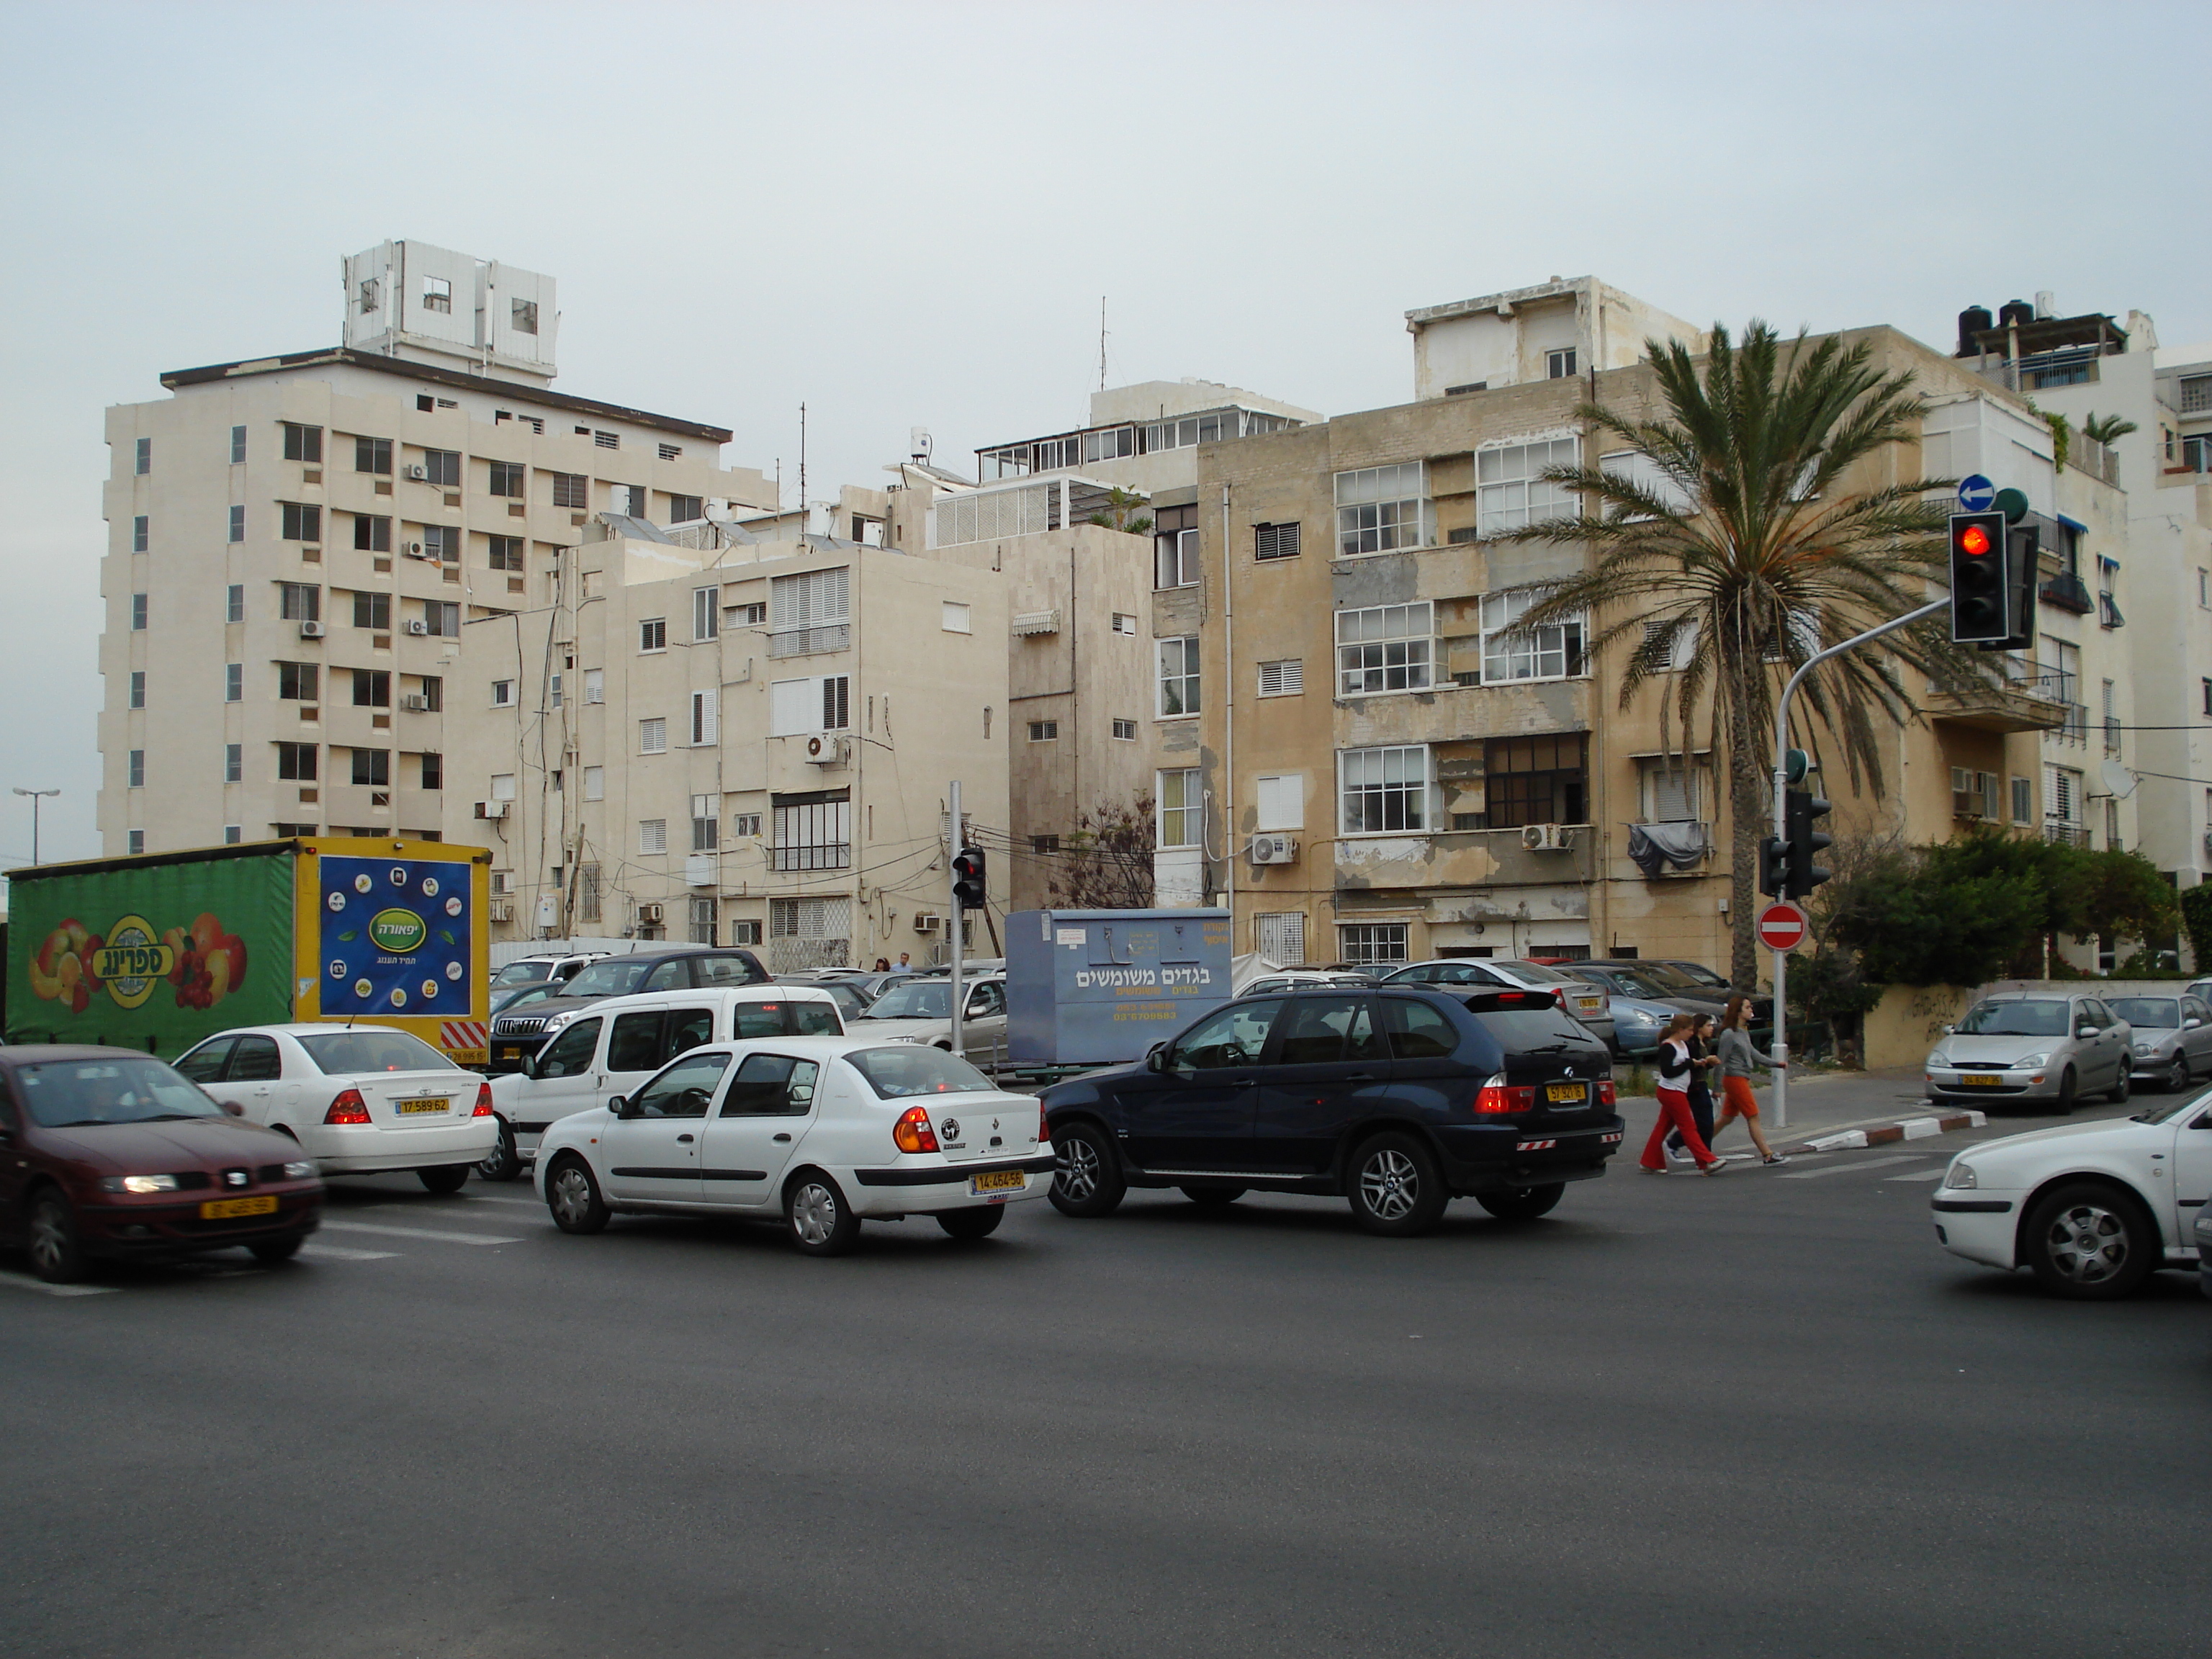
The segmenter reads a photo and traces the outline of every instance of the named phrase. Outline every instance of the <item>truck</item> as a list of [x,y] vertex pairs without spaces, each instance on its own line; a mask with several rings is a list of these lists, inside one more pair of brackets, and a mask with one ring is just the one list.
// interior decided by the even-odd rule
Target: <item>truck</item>
[[1218,908],[1016,911],[1006,918],[1006,985],[1010,1059],[1016,1069],[1106,1065],[1129,1061],[1232,997],[1230,913]]
[[10,871],[11,924],[3,1018],[8,1042],[88,1042],[127,1047],[173,1058],[211,1034],[238,1026],[327,1020],[385,1024],[407,1030],[467,1068],[488,1064],[488,849],[402,838],[301,837],[31,867]]

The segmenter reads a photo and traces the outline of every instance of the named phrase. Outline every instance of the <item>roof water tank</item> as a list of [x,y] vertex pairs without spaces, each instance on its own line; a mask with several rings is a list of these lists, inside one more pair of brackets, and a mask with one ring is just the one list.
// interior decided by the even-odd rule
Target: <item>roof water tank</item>
[[2006,303],[2000,308],[1999,322],[2006,327],[2029,325],[2036,319],[2033,307],[2025,301],[2015,300]]
[[1975,338],[1977,334],[1995,326],[1995,320],[1988,307],[1975,306],[1962,310],[1958,316],[1958,356],[1961,357],[1977,355],[1979,349]]

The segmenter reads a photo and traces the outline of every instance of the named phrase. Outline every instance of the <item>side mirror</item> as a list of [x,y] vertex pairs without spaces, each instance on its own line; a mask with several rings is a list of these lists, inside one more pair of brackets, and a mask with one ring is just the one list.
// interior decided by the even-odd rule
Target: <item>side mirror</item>
[[2085,1024],[2077,1028],[2076,1035],[2078,1038],[2087,1039],[2100,1035],[2100,1028],[2093,1024]]
[[2190,1017],[2184,1021],[2183,1029],[2187,1030],[2200,1028],[2203,1023],[2200,1018],[2194,1017]]
[[1155,1073],[1164,1073],[1166,1068],[1166,1055],[1164,1045],[1156,1045],[1147,1052],[1145,1061],[1147,1071]]
[[619,1094],[610,1098],[607,1103],[607,1109],[613,1116],[622,1118],[629,1115],[629,1103],[626,1097]]
[[1942,1033],[1947,1036],[1955,1034],[1957,1030],[1956,1024],[1946,1024],[1942,1027]]
[[225,1115],[234,1117],[243,1117],[244,1114],[243,1108],[237,1103],[227,1100],[217,1103]]

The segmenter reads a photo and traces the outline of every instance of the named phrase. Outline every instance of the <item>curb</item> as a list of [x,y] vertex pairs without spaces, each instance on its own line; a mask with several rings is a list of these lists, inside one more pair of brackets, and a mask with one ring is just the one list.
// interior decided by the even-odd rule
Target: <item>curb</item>
[[1808,1153],[1868,1147],[1931,1137],[1945,1133],[1986,1126],[1987,1118],[1984,1112],[1972,1110],[1936,1116],[1921,1116],[1871,1127],[1854,1129],[1810,1139],[1781,1150],[1792,1153]]

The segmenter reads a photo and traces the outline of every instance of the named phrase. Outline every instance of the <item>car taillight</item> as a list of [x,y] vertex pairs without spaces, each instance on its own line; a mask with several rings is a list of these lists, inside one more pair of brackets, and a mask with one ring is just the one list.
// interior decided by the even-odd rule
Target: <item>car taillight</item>
[[1565,989],[1555,989],[1553,995],[1557,1006],[1563,1012],[1572,1013]]
[[488,1081],[480,1083],[478,1094],[471,1115],[472,1118],[495,1115],[492,1096]]
[[906,1110],[895,1123],[893,1133],[894,1143],[902,1152],[934,1152],[940,1150],[927,1108],[917,1106]]
[[1041,1103],[1037,1139],[1040,1146],[1048,1145],[1051,1141],[1051,1133],[1045,1109]]
[[327,1125],[366,1124],[372,1121],[364,1099],[357,1089],[348,1088],[337,1097],[326,1112],[323,1121]]
[[1479,1115],[1496,1115],[1525,1113],[1534,1109],[1534,1085],[1510,1085],[1503,1073],[1494,1075],[1483,1085],[1477,1096],[1474,1110]]
[[1614,1082],[1609,1078],[1599,1080],[1599,1098],[1601,1104],[1611,1108],[1618,1103]]

